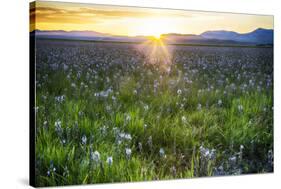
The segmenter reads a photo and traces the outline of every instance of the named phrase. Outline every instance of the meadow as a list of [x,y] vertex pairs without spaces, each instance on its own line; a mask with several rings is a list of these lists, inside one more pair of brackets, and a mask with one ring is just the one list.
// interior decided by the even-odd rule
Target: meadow
[[36,44],[36,186],[47,186],[157,180],[213,176],[218,176],[273,172],[273,48],[176,46],[163,46],[159,44],[133,44],[99,43],[76,41],[43,40],[37,39]]

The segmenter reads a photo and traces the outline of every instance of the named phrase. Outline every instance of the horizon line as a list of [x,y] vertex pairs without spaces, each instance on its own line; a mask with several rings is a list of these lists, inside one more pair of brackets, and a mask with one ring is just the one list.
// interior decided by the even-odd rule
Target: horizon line
[[[58,31],[67,32],[95,32],[101,34],[114,36],[118,36],[135,37],[153,37],[153,35],[117,35],[109,33],[104,33],[93,30],[65,30],[61,29],[53,30],[47,30],[35,29],[29,32],[31,33],[35,31],[52,32]],[[242,33],[232,30],[219,29],[217,30],[207,30],[199,34],[185,33],[176,33],[172,32],[168,33],[162,33],[161,35],[175,34],[176,35],[193,35],[198,36],[206,32],[222,31],[229,32],[235,32],[239,34],[245,34],[253,32],[260,29],[269,30],[275,31],[274,30],[274,28],[269,28],[257,27],[257,28],[253,30],[248,32]]]

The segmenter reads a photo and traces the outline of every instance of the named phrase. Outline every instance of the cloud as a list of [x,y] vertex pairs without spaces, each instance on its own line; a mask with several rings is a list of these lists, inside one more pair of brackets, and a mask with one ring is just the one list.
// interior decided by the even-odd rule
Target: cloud
[[122,17],[144,17],[149,16],[149,13],[144,11],[133,11],[115,10],[99,10],[91,8],[80,8],[81,13],[88,13],[96,16],[111,17],[119,18]]
[[129,17],[143,17],[148,16],[146,12],[134,12],[130,11],[114,10],[99,10],[92,8],[80,8],[72,10],[68,9],[63,9],[47,7],[38,7],[34,8],[30,8],[30,14],[31,20],[35,21],[34,20],[36,16],[36,22],[61,23],[67,22],[76,23],[81,23],[81,22],[85,23],[87,21],[96,21],[99,19],[107,19]]
[[157,17],[173,17],[178,16],[185,17],[192,16],[187,14],[182,14],[181,12],[170,10],[159,10],[155,11],[155,9],[141,9],[137,10],[136,8],[132,9],[128,8],[128,10],[115,10],[111,9],[111,10],[91,8],[83,8],[83,7],[72,9],[67,9],[48,7],[35,7],[30,9],[30,16],[31,20],[35,21],[36,16],[36,22],[55,23],[69,23],[78,24],[90,22],[93,23],[101,22],[104,19],[111,19],[134,18]]
[[39,23],[66,23],[79,24],[87,22],[94,22],[94,20],[93,16],[88,14],[84,14],[82,11],[76,10],[70,10],[54,8],[46,7],[35,7],[37,8],[30,9],[30,20],[34,22],[36,17],[36,22]]

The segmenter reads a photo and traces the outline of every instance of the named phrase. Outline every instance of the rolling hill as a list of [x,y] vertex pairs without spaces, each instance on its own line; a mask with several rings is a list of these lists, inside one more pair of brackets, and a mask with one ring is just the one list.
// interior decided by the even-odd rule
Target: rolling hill
[[[273,45],[273,29],[268,29],[259,28],[249,33],[238,33],[234,31],[219,30],[213,31],[206,31],[199,35],[170,33],[161,35],[161,39],[168,44],[208,44],[231,45]],[[136,36],[132,37],[128,36],[119,36],[103,33],[92,31],[74,31],[52,30],[47,31],[41,30],[35,30],[30,34],[36,36],[36,38],[59,39],[81,40],[104,41],[127,42],[143,42],[151,39],[151,36]]]

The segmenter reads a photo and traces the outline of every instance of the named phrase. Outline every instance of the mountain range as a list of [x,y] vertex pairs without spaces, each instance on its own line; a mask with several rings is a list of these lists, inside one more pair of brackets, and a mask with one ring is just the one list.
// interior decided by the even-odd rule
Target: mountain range
[[[213,44],[230,45],[234,44],[241,45],[273,45],[273,29],[268,29],[259,28],[249,33],[240,33],[233,31],[220,30],[210,31],[206,31],[200,34],[201,35],[186,34],[170,33],[161,35],[161,39],[168,44]],[[43,30],[34,30],[31,34],[36,36],[36,38],[59,39],[82,40],[103,41],[126,42],[143,42],[153,38],[152,36],[136,36],[132,37],[126,36],[120,36],[109,34],[92,31],[74,31],[52,30],[45,31]]]
[[271,29],[267,29],[259,28],[251,32],[242,34],[237,32],[220,30],[218,31],[209,31],[205,32],[200,35],[201,36],[207,39],[213,39],[228,40],[232,40],[241,42],[245,42],[261,44],[273,44],[273,30]]

